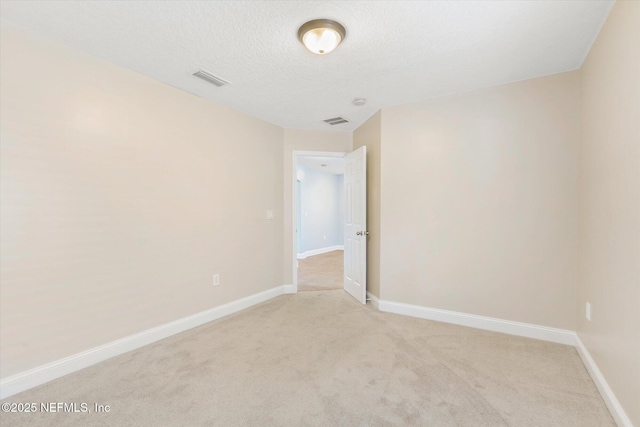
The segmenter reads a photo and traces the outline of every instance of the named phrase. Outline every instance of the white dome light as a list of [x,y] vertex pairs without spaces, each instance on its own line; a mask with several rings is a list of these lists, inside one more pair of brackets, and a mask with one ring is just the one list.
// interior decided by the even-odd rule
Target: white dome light
[[326,19],[316,19],[308,22],[302,25],[298,32],[298,36],[301,42],[312,52],[320,55],[329,53],[335,49],[342,41],[345,37],[346,33],[345,28],[338,22]]

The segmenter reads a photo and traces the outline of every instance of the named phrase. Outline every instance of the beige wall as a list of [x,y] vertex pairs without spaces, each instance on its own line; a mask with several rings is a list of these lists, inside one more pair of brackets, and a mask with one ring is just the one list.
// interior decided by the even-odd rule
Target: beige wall
[[382,299],[574,330],[577,280],[577,165],[579,97],[577,72],[570,72],[464,94],[382,109],[382,197],[381,290]]
[[381,171],[381,136],[382,112],[378,111],[357,129],[353,134],[353,150],[363,146],[367,146],[367,230],[371,233],[367,238],[367,291],[380,298],[380,222],[381,206],[380,193]]
[[[640,2],[618,1],[613,7],[582,68],[582,119],[579,168],[580,172],[580,236],[578,322],[578,334],[635,426],[640,426]],[[592,321],[587,321],[585,317],[585,302],[592,305]]]
[[[1,228],[0,325],[2,378],[7,376],[282,284],[283,221],[282,129],[162,84],[154,80],[66,48],[34,38],[3,24],[1,36]],[[221,274],[221,286],[212,288],[212,274]],[[277,220],[266,221],[266,209],[274,209]]]
[[295,151],[352,152],[352,132],[326,130],[326,131],[293,129],[284,129],[283,165],[284,197],[283,206],[284,242],[283,255],[283,284],[293,284],[293,270],[295,261],[293,249],[293,155]]

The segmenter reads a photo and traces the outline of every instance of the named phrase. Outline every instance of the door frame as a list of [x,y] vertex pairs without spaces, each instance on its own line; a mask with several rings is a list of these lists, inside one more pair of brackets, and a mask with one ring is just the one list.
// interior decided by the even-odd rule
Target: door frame
[[298,293],[297,254],[297,249],[296,216],[296,207],[298,202],[297,197],[296,185],[297,177],[297,162],[298,157],[335,157],[342,158],[350,152],[322,151],[310,151],[294,150],[292,153],[292,210],[291,215],[292,213],[292,240],[290,244],[292,248],[292,257],[293,293]]

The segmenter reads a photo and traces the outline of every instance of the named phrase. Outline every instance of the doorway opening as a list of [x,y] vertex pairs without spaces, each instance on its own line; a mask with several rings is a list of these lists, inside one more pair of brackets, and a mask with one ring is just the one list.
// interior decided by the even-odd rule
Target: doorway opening
[[344,177],[345,164],[344,153],[310,153],[300,152],[295,154],[294,161],[296,182],[294,193],[295,221],[295,248],[296,266],[294,274],[298,291],[318,291],[344,288],[344,234],[345,212]]

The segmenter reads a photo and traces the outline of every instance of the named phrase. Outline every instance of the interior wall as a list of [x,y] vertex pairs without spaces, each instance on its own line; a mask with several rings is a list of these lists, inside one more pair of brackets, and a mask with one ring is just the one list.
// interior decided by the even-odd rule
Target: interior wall
[[367,154],[367,229],[370,233],[367,239],[367,291],[381,299],[380,278],[380,254],[381,228],[380,224],[381,212],[380,186],[381,180],[381,140],[382,112],[378,111],[364,123],[353,132],[353,150],[366,146]]
[[339,187],[341,174],[326,173],[302,166],[298,166],[298,170],[303,172],[303,178],[301,182],[301,227],[299,231],[301,235],[301,244],[298,248],[298,253],[301,253],[343,244],[340,221],[344,219],[340,214],[340,204],[341,193]]
[[381,192],[382,205],[381,280],[382,297],[387,300],[566,329],[575,330],[577,266],[577,174],[579,99],[579,77],[576,71],[461,94],[382,109],[382,144],[383,150]]
[[[579,224],[580,236],[578,322],[578,334],[634,425],[640,426],[640,2],[616,1],[581,70],[582,109],[580,153],[580,217]],[[591,305],[592,314],[590,322],[585,318],[585,306],[588,301]]]
[[284,147],[282,152],[283,160],[283,185],[284,189],[283,200],[284,245],[283,252],[283,275],[282,279],[284,284],[293,284],[294,257],[293,248],[293,221],[295,220],[293,206],[293,179],[294,175],[293,162],[293,151],[302,151],[352,152],[352,132],[327,130],[327,131],[296,129],[284,129]]
[[[3,378],[82,351],[282,284],[283,222],[283,160],[282,153],[283,129],[173,88],[136,73],[36,37],[3,23],[0,36],[1,98],[1,205],[0,310],[1,371]],[[212,287],[212,274],[220,273],[221,286]],[[276,220],[266,220],[266,209],[274,210]]]

